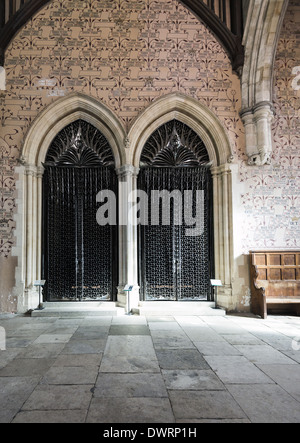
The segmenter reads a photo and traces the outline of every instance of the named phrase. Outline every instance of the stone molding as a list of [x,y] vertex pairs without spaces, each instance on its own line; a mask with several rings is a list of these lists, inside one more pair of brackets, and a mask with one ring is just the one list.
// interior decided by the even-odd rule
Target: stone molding
[[[117,168],[124,162],[125,158],[124,148],[122,152],[126,135],[125,131],[119,120],[112,111],[100,102],[93,98],[89,97],[84,94],[75,92],[68,95],[57,100],[42,111],[34,121],[30,127],[26,135],[22,151],[22,158],[29,164],[33,164],[40,166],[44,161],[51,142],[58,133],[69,124],[79,119],[82,119],[93,125],[102,132],[110,144],[114,154]],[[36,134],[39,134],[38,139]],[[37,145],[37,139],[39,140]]]
[[273,143],[272,140],[272,123],[274,119],[274,112],[272,103],[268,102],[262,102],[257,104],[251,109],[247,109],[241,112],[241,117],[245,126],[246,144],[246,151],[248,158],[248,164],[252,166],[261,166],[271,164],[272,148]]
[[[23,289],[18,288],[19,305],[31,309],[38,305],[37,293],[32,284],[41,277],[42,228],[41,224],[42,210],[42,190],[43,162],[50,144],[59,131],[68,124],[78,118],[83,118],[100,129],[112,144],[116,160],[116,172],[120,181],[119,214],[128,214],[129,196],[137,187],[140,156],[143,147],[149,136],[162,124],[175,118],[190,126],[206,143],[212,164],[212,172],[214,183],[214,214],[216,278],[221,279],[225,289],[221,302],[223,307],[232,308],[233,250],[232,206],[232,181],[231,166],[227,161],[232,159],[232,149],[226,132],[219,120],[208,108],[194,100],[179,94],[171,94],[157,101],[146,109],[133,124],[127,136],[119,120],[107,108],[93,99],[80,94],[74,94],[60,99],[45,109],[33,123],[26,135],[19,170],[23,170],[16,187],[23,190],[16,215],[17,229],[19,233],[19,246],[16,250],[20,264],[16,272],[16,282],[22,275]],[[139,301],[138,266],[138,231],[136,223],[119,224],[119,271],[118,302],[120,306],[127,307],[127,298],[124,288],[127,283],[134,286],[131,296],[131,308],[138,307]],[[127,137],[131,140],[130,149],[125,147],[124,141]]]
[[227,163],[228,158],[232,158],[233,152],[226,132],[218,117],[205,105],[191,98],[179,93],[172,93],[157,100],[147,108],[134,122],[129,132],[129,136],[132,144],[130,162],[137,167],[139,167],[142,150],[149,137],[162,125],[174,119],[176,119],[187,125],[196,132],[203,141],[208,152],[212,165],[216,166]]
[[245,48],[245,60],[242,77],[242,107],[241,116],[245,126],[246,136],[246,150],[249,160],[248,165],[262,166],[271,163],[272,147],[272,129],[271,127],[274,116],[273,105],[273,68],[276,51],[284,17],[288,4],[288,0],[250,0],[249,8],[243,41]]

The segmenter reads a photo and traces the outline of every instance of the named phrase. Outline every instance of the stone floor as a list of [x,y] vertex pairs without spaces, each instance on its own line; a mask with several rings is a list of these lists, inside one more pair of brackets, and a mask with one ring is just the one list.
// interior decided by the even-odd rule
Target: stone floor
[[1,333],[6,332],[6,351],[0,351],[0,423],[37,423],[42,422],[93,423],[201,423],[206,422],[263,423],[300,422],[300,317],[269,316],[267,320],[235,315],[223,317],[164,317],[126,316],[72,319],[39,318],[1,315],[0,319]]

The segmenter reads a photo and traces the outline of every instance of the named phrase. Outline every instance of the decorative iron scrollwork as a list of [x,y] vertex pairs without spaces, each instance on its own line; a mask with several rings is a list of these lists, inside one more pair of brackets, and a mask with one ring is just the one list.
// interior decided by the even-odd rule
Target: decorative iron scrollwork
[[[209,156],[203,141],[193,130],[181,122],[174,120],[160,127],[147,141],[141,156],[141,169],[138,180],[138,187],[146,192],[148,196],[148,223],[140,228],[140,284],[143,298],[150,301],[157,300],[189,301],[194,300],[210,300],[211,296],[210,283],[210,277],[213,273],[212,196],[212,182],[209,167]],[[185,203],[190,209],[194,217],[197,211],[197,191],[202,191],[203,199],[201,207],[203,219],[203,229],[201,235],[195,236],[186,236],[187,225],[184,213],[184,205],[175,199],[170,202],[170,225],[164,225],[162,217],[164,202],[160,201],[159,214],[159,226],[151,224],[151,194],[153,190],[171,193],[178,190],[182,196],[187,197],[185,191],[190,191],[188,199]],[[183,223],[175,223],[175,212]]]
[[88,167],[110,166],[114,166],[114,159],[111,147],[105,136],[96,128],[90,124],[82,120],[78,120],[69,125],[65,128],[55,137],[47,154],[45,165],[50,166]]
[[101,132],[86,122],[79,120],[68,126],[57,135],[49,149],[44,166],[45,170],[43,181],[43,218],[44,240],[43,250],[44,276],[47,282],[45,289],[45,294],[48,301],[87,300],[111,300],[115,293],[117,272],[116,257],[116,236],[117,232],[115,226],[99,226],[96,220],[98,205],[96,197],[99,191],[109,189],[117,193],[117,178],[113,168],[114,158],[110,145]]
[[210,160],[205,146],[200,137],[190,128],[188,126],[177,120],[173,120],[157,129],[147,141],[143,150],[141,158],[141,167],[149,166],[156,167],[197,167],[205,165],[209,165]]

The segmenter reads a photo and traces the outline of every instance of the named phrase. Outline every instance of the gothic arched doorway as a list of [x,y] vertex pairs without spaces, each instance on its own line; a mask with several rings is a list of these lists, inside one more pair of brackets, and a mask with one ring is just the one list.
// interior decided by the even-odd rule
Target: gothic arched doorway
[[116,226],[100,226],[97,222],[96,216],[99,205],[97,201],[97,194],[103,190],[113,190],[117,195],[117,180],[114,168],[115,164],[111,148],[106,138],[100,131],[90,124],[81,119],[70,124],[55,137],[48,151],[44,165],[45,170],[43,180],[43,251],[42,258],[43,276],[46,281],[45,298],[51,301],[113,300],[115,296],[117,277],[117,231]]
[[173,120],[163,125],[155,131],[146,143],[142,152],[140,163],[141,169],[138,180],[138,188],[146,192],[148,199],[148,207],[143,216],[145,220],[140,229],[139,242],[140,264],[140,283],[143,300],[165,300],[180,301],[211,300],[210,278],[214,275],[212,185],[208,152],[202,140],[193,130],[183,123],[177,120]]

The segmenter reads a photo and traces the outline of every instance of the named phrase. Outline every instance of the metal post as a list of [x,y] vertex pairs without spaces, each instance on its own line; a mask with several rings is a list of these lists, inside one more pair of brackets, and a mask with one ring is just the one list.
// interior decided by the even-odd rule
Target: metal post
[[127,314],[125,315],[132,315],[130,307],[130,293],[133,289],[133,286],[131,285],[126,285],[124,289],[124,292],[127,292],[127,305],[128,309],[127,310]]
[[41,298],[41,288],[45,285],[46,281],[44,280],[39,280],[34,282],[34,286],[39,288],[39,304],[37,310],[42,310],[44,309],[43,304]]
[[218,307],[217,298],[217,294],[218,296],[217,289],[218,287],[222,287],[223,285],[221,281],[222,280],[215,280],[213,279],[209,282],[211,282],[211,286],[215,287],[214,288],[215,307],[214,309],[221,309]]

